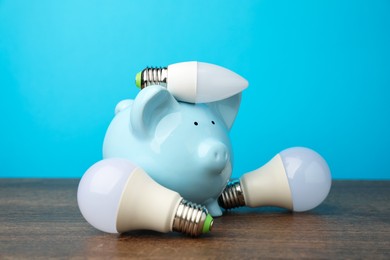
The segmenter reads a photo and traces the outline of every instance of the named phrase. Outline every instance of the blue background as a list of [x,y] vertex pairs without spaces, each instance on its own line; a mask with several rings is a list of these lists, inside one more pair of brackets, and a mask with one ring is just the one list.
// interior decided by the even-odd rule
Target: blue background
[[292,146],[305,146],[315,149],[327,160],[335,179],[389,179],[390,109],[390,2],[385,0],[359,1],[209,1],[32,1],[0,0],[0,107],[1,111],[0,160],[0,177],[80,177],[89,166],[101,159],[101,149],[105,131],[113,115],[116,102],[126,98],[134,98],[138,91],[134,86],[134,74],[146,66],[162,66],[183,61],[196,60],[218,64],[239,73],[249,81],[250,85],[244,92],[239,114],[231,133],[235,155],[234,177],[263,165],[277,152]]

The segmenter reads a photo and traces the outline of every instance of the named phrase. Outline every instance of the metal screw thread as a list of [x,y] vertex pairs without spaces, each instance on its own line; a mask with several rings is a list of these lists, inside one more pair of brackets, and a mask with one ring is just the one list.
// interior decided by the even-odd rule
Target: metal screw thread
[[229,209],[238,207],[245,206],[245,200],[241,186],[240,182],[239,180],[236,180],[229,182],[224,190],[220,196],[218,200],[220,206],[226,209]]
[[[198,236],[203,233],[203,227],[208,213],[207,209],[203,206],[187,201],[183,199],[180,203],[174,218],[173,225],[173,231],[181,232],[191,236]],[[212,222],[210,225],[210,229],[211,231]]]
[[146,67],[141,73],[141,89],[150,85],[162,85],[166,86],[167,83],[168,71],[167,67]]

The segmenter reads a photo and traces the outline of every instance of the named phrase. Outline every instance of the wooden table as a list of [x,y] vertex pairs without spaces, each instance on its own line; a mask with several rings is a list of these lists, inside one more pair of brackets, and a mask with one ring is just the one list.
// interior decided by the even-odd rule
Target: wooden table
[[223,217],[215,219],[212,232],[195,239],[178,233],[163,234],[151,231],[133,231],[122,235],[106,234],[95,229],[84,220],[78,209],[76,198],[78,179],[0,179],[0,259],[17,258],[130,258],[209,258],[213,259],[240,258],[326,258],[390,259],[390,181],[334,181],[329,197],[321,206],[309,212],[303,213],[291,213],[285,210],[271,207],[254,209],[244,208],[227,212]]

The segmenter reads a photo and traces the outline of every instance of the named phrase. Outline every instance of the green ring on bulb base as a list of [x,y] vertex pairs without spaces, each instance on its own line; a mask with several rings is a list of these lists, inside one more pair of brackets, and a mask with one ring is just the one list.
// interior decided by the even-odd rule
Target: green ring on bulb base
[[202,231],[202,233],[206,233],[210,232],[213,224],[213,219],[211,215],[209,214],[207,214],[206,219],[205,219]]
[[141,88],[141,76],[142,72],[138,72],[136,75],[135,79],[135,83],[138,88]]

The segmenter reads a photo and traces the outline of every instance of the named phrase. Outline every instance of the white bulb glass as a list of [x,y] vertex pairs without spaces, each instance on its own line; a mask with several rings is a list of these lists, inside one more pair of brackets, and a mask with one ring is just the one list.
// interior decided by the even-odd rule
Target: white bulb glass
[[77,198],[80,211],[86,220],[94,227],[102,231],[110,233],[118,233],[116,226],[118,209],[123,190],[128,178],[136,168],[136,166],[122,159],[116,159],[114,158],[100,161],[89,168],[85,173],[80,181],[78,189]]
[[306,211],[318,206],[327,196],[330,190],[331,184],[331,176],[329,168],[325,160],[316,152],[310,149],[302,147],[295,147],[284,150],[280,153],[288,180],[293,204],[293,210],[297,212]]
[[207,103],[225,99],[239,93],[248,87],[248,81],[232,71],[220,66],[208,63],[192,61],[190,62],[184,62],[173,64],[168,66],[168,77],[167,88],[174,96],[180,100],[193,103]]
[[197,65],[197,93],[196,102],[210,102],[227,98],[232,96],[244,90],[248,86],[248,82],[244,78],[237,74],[223,67],[208,63],[198,62]]

